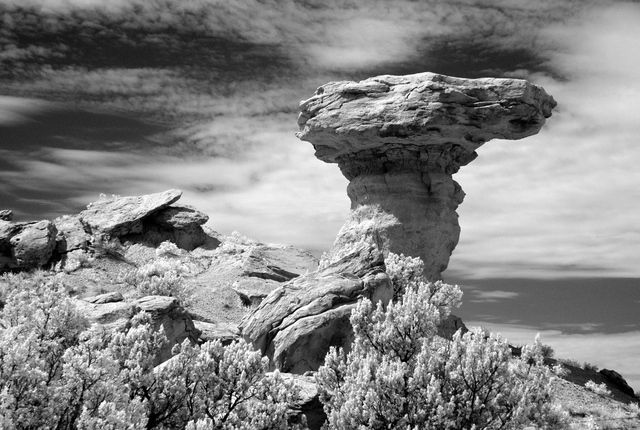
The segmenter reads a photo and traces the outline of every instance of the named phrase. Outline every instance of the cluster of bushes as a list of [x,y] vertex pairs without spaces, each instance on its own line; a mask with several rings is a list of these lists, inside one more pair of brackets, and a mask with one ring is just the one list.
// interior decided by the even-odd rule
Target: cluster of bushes
[[331,349],[317,375],[322,400],[328,415],[329,429],[521,429],[529,425],[542,429],[559,429],[567,427],[567,416],[553,405],[551,392],[555,373],[544,365],[544,348],[537,338],[533,346],[524,346],[520,357],[513,357],[507,342],[480,329],[462,335],[459,330],[449,342],[437,336],[437,325],[449,315],[452,307],[459,305],[462,294],[458,287],[438,282],[429,284],[422,275],[423,261],[393,255],[388,270],[399,298],[385,308],[366,299],[361,301],[351,318],[356,338],[350,352]]
[[154,359],[167,340],[163,333],[154,331],[149,316],[143,313],[138,314],[123,332],[110,332],[90,327],[84,317],[78,312],[61,285],[41,276],[27,281],[20,276],[20,284],[6,276],[4,306],[0,315],[0,423],[1,429],[185,429],[195,430],[224,429],[278,429],[299,428],[303,426],[288,423],[289,404],[295,400],[295,391],[277,373],[266,375],[268,362],[243,341],[224,347],[218,342],[208,342],[201,346],[193,346],[186,342],[175,349],[175,357],[154,369]]
[[[291,422],[289,407],[298,397],[294,387],[275,373],[267,374],[268,361],[241,340],[224,348],[218,341],[196,346],[186,343],[175,348],[174,358],[154,368],[154,357],[166,340],[162,332],[153,332],[148,316],[141,312],[126,330],[113,333],[91,327],[73,305],[63,287],[40,275],[30,278],[5,276],[4,307],[0,314],[0,428],[8,429],[185,429],[194,430],[223,429],[271,429],[304,428],[304,423]],[[460,301],[462,294],[458,286],[427,282],[422,276],[422,261],[392,254],[386,267],[395,287],[397,299],[386,307],[362,299],[351,318],[356,338],[350,351],[331,349],[315,377],[328,418],[326,429],[519,429],[529,425],[551,429],[566,428],[567,417],[553,406],[551,395],[554,372],[543,364],[544,349],[539,341],[523,349],[520,357],[512,357],[509,345],[502,339],[479,330],[456,334],[450,342],[436,336],[438,325]]]

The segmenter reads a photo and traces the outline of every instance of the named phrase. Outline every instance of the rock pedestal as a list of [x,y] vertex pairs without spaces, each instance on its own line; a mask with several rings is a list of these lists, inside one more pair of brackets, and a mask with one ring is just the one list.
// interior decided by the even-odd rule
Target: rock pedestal
[[337,164],[350,182],[347,192],[351,200],[351,213],[325,260],[328,265],[342,258],[354,244],[365,240],[379,248],[384,255],[389,252],[421,257],[425,264],[425,274],[429,280],[439,280],[458,241],[460,230],[455,210],[465,195],[451,176],[477,156],[475,150],[491,138],[518,139],[538,133],[556,103],[544,90],[523,80],[511,79],[461,79],[430,73],[404,76],[383,75],[358,82],[331,82],[319,88],[314,96],[300,103],[298,138],[313,143],[318,159]]

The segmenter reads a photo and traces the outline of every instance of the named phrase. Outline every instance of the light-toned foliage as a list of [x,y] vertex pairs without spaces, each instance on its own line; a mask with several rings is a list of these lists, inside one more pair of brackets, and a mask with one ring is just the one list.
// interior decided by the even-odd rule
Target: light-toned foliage
[[590,380],[585,383],[585,388],[597,394],[604,396],[609,396],[611,395],[611,391],[607,388],[607,386],[604,382],[600,384],[596,384],[593,380]]
[[152,295],[157,295],[173,297],[177,298],[183,306],[189,306],[192,300],[192,290],[185,281],[185,277],[188,273],[188,267],[179,259],[171,258],[170,254],[166,254],[170,256],[163,258],[159,257],[141,266],[130,269],[123,273],[120,277],[121,281],[131,289],[122,292],[125,297],[132,298],[137,298]]
[[332,348],[316,376],[328,419],[328,429],[477,429],[520,429],[529,424],[544,428],[565,428],[566,417],[550,403],[553,372],[543,365],[543,347],[537,338],[533,346],[523,348],[521,357],[513,358],[507,342],[496,336],[486,336],[481,329],[463,335],[459,331],[450,342],[436,336],[437,324],[449,315],[451,308],[460,302],[461,293],[457,287],[441,283],[428,283],[421,275],[420,264],[412,259],[404,268],[401,256],[391,260],[395,266],[391,278],[400,285],[396,291],[403,294],[399,300],[388,305],[386,309],[379,303],[375,305],[368,300],[362,300],[350,318],[356,337],[350,353]]
[[277,374],[267,376],[268,361],[243,341],[224,347],[218,341],[194,347],[187,341],[175,349],[176,357],[154,369],[154,358],[167,341],[163,332],[153,331],[150,316],[143,312],[133,318],[129,327],[123,331],[109,332],[97,327],[91,328],[69,299],[67,292],[42,277],[23,283],[19,289],[13,282],[6,289],[5,304],[0,316],[0,428],[10,430],[35,429],[183,429],[187,427],[218,429],[285,429],[302,427],[288,424],[289,415],[288,406],[297,392]]

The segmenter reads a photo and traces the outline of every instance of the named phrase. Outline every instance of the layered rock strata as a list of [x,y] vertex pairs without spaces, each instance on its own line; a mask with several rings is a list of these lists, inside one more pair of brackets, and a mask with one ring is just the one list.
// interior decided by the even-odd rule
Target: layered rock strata
[[312,272],[306,273],[284,284],[269,294],[254,311],[245,316],[240,325],[243,337],[271,360],[271,365],[281,371],[299,374],[317,370],[322,364],[330,346],[341,347],[348,351],[353,339],[353,332],[349,320],[352,311],[363,297],[376,302],[388,303],[393,298],[393,284],[384,270],[382,255],[363,242],[358,244],[341,260]]
[[347,250],[364,238],[382,251],[421,257],[425,264],[425,275],[431,280],[439,280],[459,239],[460,231],[456,209],[465,196],[462,190],[451,176],[477,157],[475,150],[490,139],[520,139],[537,133],[557,103],[541,88],[519,79],[463,79],[428,73],[404,76],[383,75],[358,82],[331,82],[317,89],[316,95],[300,103],[298,138],[313,143],[318,159],[337,164],[349,182],[347,192],[351,200],[351,213],[326,258],[328,263],[342,258]]

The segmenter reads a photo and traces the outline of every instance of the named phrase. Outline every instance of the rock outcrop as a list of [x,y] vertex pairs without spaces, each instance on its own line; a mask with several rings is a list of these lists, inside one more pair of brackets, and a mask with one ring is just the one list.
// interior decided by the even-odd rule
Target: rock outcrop
[[102,200],[89,204],[86,210],[81,212],[79,216],[81,223],[89,228],[93,232],[99,232],[112,237],[120,237],[134,233],[143,233],[143,219],[167,207],[178,200],[181,196],[182,192],[178,190],[169,190],[164,192],[141,196],[117,197]]
[[[427,73],[407,76],[380,76],[359,82],[332,82],[317,89],[316,95],[300,104],[299,138],[313,143],[319,160],[337,164],[350,182],[347,192],[351,200],[351,213],[329,253],[322,260],[318,271],[295,278],[269,294],[255,310],[244,319],[240,326],[244,338],[272,359],[272,364],[282,371],[298,374],[317,369],[330,346],[340,346],[349,349],[352,337],[349,315],[362,296],[386,303],[393,297],[393,288],[384,270],[384,259],[389,252],[422,258],[425,264],[425,276],[432,281],[439,280],[460,237],[456,208],[465,195],[451,176],[476,157],[475,150],[491,138],[518,139],[537,133],[556,102],[541,89],[522,80],[504,79],[462,79]],[[448,336],[465,325],[453,315],[440,328],[441,335]]]
[[11,221],[13,218],[13,212],[10,210],[0,210],[0,220],[5,221]]
[[249,247],[243,254],[241,276],[233,285],[233,289],[238,295],[245,306],[259,305],[266,296],[285,282],[306,273],[315,271],[318,266],[318,261],[313,255],[291,246],[275,244],[256,244]]
[[[77,259],[82,260],[81,253],[93,255],[116,250],[121,242],[128,241],[134,243],[140,242],[156,246],[165,241],[171,241],[181,248],[190,251],[208,243],[220,244],[203,230],[202,225],[208,221],[208,216],[190,206],[173,204],[181,197],[182,192],[178,190],[169,190],[159,193],[140,196],[114,197],[89,204],[87,209],[76,215],[67,215],[57,218],[53,222],[45,220],[36,222],[16,223],[9,222],[11,218],[11,211],[7,210],[0,211],[2,215],[0,222],[0,273],[9,270],[22,270],[56,264],[70,272],[77,268]],[[67,258],[70,254],[76,257],[71,265],[67,266]]]
[[51,260],[56,244],[57,229],[54,224],[49,221],[45,220],[35,222],[15,223],[0,220],[0,273],[7,270],[26,269],[43,266]]
[[342,347],[348,351],[354,336],[349,320],[352,311],[363,296],[377,302],[389,303],[393,296],[393,287],[387,274],[379,267],[372,267],[360,273],[346,272],[335,266],[330,266],[298,277],[276,289],[263,300],[259,306],[242,321],[241,330],[244,338],[271,359],[272,366],[284,372],[301,374],[307,371],[315,371],[324,362],[324,358],[330,346]]
[[606,369],[602,369],[599,373],[603,375],[616,389],[625,394],[631,397],[636,397],[633,389],[622,376],[617,372],[613,370]]
[[428,73],[405,76],[382,75],[359,82],[331,82],[319,88],[314,96],[300,103],[298,138],[313,143],[318,159],[337,164],[350,183],[347,192],[351,200],[351,213],[326,258],[329,263],[341,258],[354,244],[365,238],[383,251],[421,257],[425,264],[425,274],[429,280],[439,280],[460,237],[456,209],[465,195],[451,175],[477,157],[475,150],[490,139],[519,139],[538,133],[556,103],[544,90],[523,80],[511,79],[463,79]]

